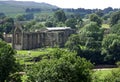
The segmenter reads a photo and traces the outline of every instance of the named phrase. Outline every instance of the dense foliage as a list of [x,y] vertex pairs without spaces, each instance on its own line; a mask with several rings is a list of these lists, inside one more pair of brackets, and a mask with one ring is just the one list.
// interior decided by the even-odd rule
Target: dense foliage
[[120,53],[119,55],[120,47],[120,36],[119,36],[116,34],[110,34],[106,36],[105,37],[102,42],[102,54],[106,55],[105,56],[105,61],[109,61],[107,62],[113,64],[119,61],[120,59]]
[[111,26],[117,24],[120,20],[120,11],[116,12],[114,12],[111,17]]
[[0,82],[5,82],[5,79],[7,81],[11,81],[9,80],[8,80],[11,74],[11,73],[15,73],[17,69],[17,63],[16,65],[14,56],[16,52],[14,52],[16,51],[12,49],[10,45],[9,45],[4,42],[0,41]]
[[110,33],[117,34],[119,35],[120,33],[120,23],[118,23],[114,25],[110,28]]
[[66,18],[66,16],[63,10],[59,10],[55,12],[54,16],[57,22],[65,22]]
[[14,26],[14,22],[13,18],[3,17],[5,18],[1,18],[0,21],[1,19],[0,24],[0,31],[1,33],[5,32],[6,33],[10,33],[12,30]]
[[71,19],[66,20],[66,25],[67,27],[71,27],[72,29],[76,29],[77,20],[75,18],[71,18]]
[[91,14],[90,16],[90,20],[97,23],[98,26],[101,26],[102,22],[102,20],[99,16],[95,14]]
[[103,38],[103,32],[97,24],[98,23],[92,22],[91,23],[86,25],[82,28],[81,27],[80,33],[79,33],[76,35],[72,35],[68,40],[66,43],[66,47],[70,49],[72,52],[73,50],[76,51],[79,56],[84,57],[89,60],[93,63],[98,64],[102,63],[103,60],[100,59],[102,59],[101,50],[101,42]]
[[37,82],[35,81],[42,82],[91,82],[91,70],[90,70],[92,66],[92,64],[84,59],[85,58],[81,58],[75,55],[76,54],[62,49],[55,49],[55,50],[50,53],[49,53],[48,57],[43,57],[43,59],[38,63],[32,66],[33,67],[29,70],[27,76],[28,74],[28,81],[33,82]]

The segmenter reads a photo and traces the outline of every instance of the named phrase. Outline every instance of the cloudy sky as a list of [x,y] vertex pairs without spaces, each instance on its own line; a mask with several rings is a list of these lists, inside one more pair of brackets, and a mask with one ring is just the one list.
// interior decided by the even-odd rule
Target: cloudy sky
[[19,1],[30,1],[41,2],[45,2],[50,4],[55,5],[62,8],[85,8],[89,9],[98,8],[102,9],[107,7],[120,8],[120,0],[16,0]]

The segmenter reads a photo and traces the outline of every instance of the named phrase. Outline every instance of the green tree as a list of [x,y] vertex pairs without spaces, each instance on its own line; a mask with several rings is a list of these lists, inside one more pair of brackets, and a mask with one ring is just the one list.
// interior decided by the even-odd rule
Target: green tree
[[103,36],[102,30],[100,28],[97,24],[98,23],[92,22],[91,23],[86,25],[81,29],[79,34],[80,38],[80,41],[81,45],[86,46],[86,47],[95,49],[98,48],[96,49],[100,48],[100,44],[102,40]]
[[102,20],[99,16],[95,14],[91,14],[90,17],[90,21],[96,22],[98,26],[101,26],[102,22]]
[[31,26],[29,30],[31,31],[35,31],[39,30],[43,28],[45,28],[43,24],[38,22],[39,23],[35,23],[37,24]]
[[11,32],[13,27],[14,27],[14,22],[13,18],[9,18],[5,17],[7,18],[2,19],[2,23],[0,25],[0,32],[1,32],[4,33],[2,32],[10,33]]
[[83,27],[83,21],[81,17],[79,16],[81,15],[76,15],[76,17],[75,17],[77,20],[77,25],[76,26],[78,29],[79,31],[79,28]]
[[13,18],[6,18],[4,19],[5,21],[4,28],[4,32],[9,33],[11,32],[14,26],[14,22]]
[[113,25],[110,29],[110,33],[117,34],[119,35],[120,33],[120,23]]
[[33,25],[37,24],[35,23],[37,22],[33,20],[28,22],[24,25],[24,29],[27,31],[31,29]]
[[56,27],[65,27],[66,25],[62,22],[56,22]]
[[17,15],[16,18],[18,21],[24,21],[25,19],[23,15]]
[[53,27],[53,23],[51,21],[47,21],[45,24],[46,27]]
[[[16,52],[14,52],[16,51],[12,49],[10,45],[9,45],[4,42],[0,41],[0,82],[6,82],[4,81],[8,79],[8,78],[10,74],[15,72],[16,68],[15,70],[16,66],[15,60],[14,56]],[[7,82],[8,82],[9,81],[7,81]]]
[[75,18],[71,18],[66,20],[66,25],[67,27],[71,27],[72,29],[76,29],[77,20]]
[[71,51],[75,51],[79,49],[80,47],[79,48],[80,42],[79,35],[78,34],[74,34],[72,35],[71,35],[65,45],[65,46],[71,50]]
[[120,19],[120,11],[116,11],[118,12],[115,12],[112,14],[110,19],[111,25],[112,26],[116,24],[117,24]]
[[103,37],[103,32],[99,26],[96,24],[98,23],[92,22],[91,23],[86,25],[80,30],[80,35],[79,33],[80,38],[79,36],[80,40],[80,44],[82,52],[82,54],[78,54],[82,57],[84,57],[92,62],[92,63],[99,64],[103,63],[102,60],[103,58],[100,53],[101,53],[101,44]]
[[57,22],[65,22],[66,18],[66,16],[63,10],[59,10],[55,12],[54,15],[55,18]]
[[118,61],[120,60],[120,52],[119,54],[120,48],[120,36],[119,36],[116,34],[109,34],[105,36],[102,42],[102,54],[106,55],[105,56],[104,60],[110,64],[114,64]]
[[2,19],[6,17],[5,13],[0,13],[0,19]]
[[28,21],[34,18],[34,14],[32,13],[29,13],[25,14],[17,15],[16,19],[19,21]]
[[64,50],[58,49],[54,50],[56,51],[51,52],[50,58],[48,59],[42,59],[39,63],[34,65],[28,73],[28,79],[32,82],[91,82],[91,70],[90,70],[92,66],[92,64],[84,59],[84,58],[77,57],[74,53]]
[[98,11],[94,13],[96,14],[100,17],[102,17],[104,14],[102,10],[98,10]]
[[66,47],[73,51],[73,50],[76,51],[79,56],[86,58],[86,59],[91,61],[92,63],[99,64],[103,62],[101,60],[103,59],[101,55],[101,43],[103,38],[103,34],[101,29],[97,25],[95,22],[90,22],[92,23],[85,25],[82,29],[81,27],[80,32],[79,34],[70,36],[70,37],[66,43]]

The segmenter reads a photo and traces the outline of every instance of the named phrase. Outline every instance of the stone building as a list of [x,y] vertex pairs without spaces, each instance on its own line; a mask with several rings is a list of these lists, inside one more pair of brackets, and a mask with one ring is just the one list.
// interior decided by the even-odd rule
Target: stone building
[[27,50],[38,48],[47,47],[56,47],[54,46],[64,47],[64,45],[68,38],[71,34],[75,33],[75,30],[74,30],[69,27],[59,27],[47,28],[41,31],[31,32],[24,32],[21,26],[20,25],[16,25],[16,26],[13,32],[13,37],[12,44],[13,48],[17,49],[18,50],[24,49]]

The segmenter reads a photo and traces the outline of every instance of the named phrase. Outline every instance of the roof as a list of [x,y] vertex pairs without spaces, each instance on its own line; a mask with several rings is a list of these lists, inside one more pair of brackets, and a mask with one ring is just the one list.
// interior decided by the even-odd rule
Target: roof
[[50,31],[55,30],[61,30],[72,29],[69,27],[53,27],[49,28],[45,28]]

